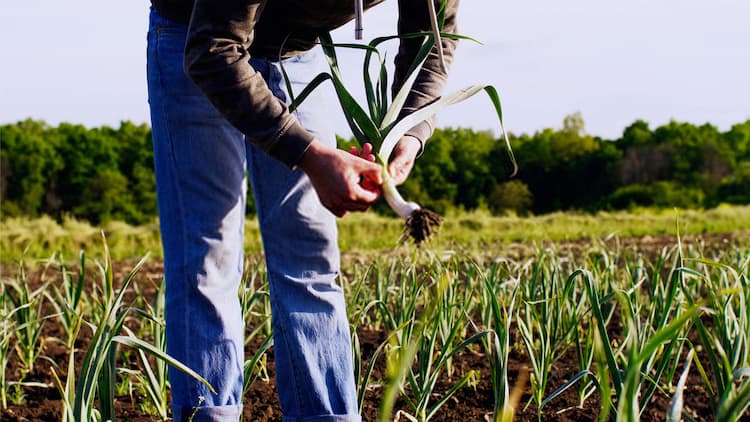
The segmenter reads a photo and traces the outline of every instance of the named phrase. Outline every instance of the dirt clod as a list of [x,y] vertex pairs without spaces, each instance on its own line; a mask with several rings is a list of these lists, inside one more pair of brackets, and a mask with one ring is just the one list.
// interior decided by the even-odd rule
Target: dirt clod
[[404,237],[408,237],[412,238],[416,245],[419,245],[436,233],[442,221],[443,217],[434,212],[424,208],[419,209],[414,211],[406,220],[404,232]]

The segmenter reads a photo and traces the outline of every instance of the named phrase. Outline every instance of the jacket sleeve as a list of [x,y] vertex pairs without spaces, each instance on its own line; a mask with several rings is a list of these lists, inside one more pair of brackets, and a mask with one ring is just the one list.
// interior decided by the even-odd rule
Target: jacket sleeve
[[260,16],[266,0],[196,0],[187,35],[184,64],[185,72],[219,111],[253,143],[268,154],[292,168],[296,165],[314,138],[312,134],[304,129],[282,101],[275,97],[260,74],[255,71],[249,63],[249,48],[253,41],[255,24]]
[[[432,49],[416,79],[403,108],[400,117],[407,115],[439,98],[442,94],[447,78],[447,72],[442,70],[436,48]],[[402,34],[418,32],[430,32],[431,28],[428,8],[424,0],[399,0],[399,10],[398,33]],[[395,59],[394,80],[392,90],[394,97],[407,77],[407,73],[424,39],[402,39]],[[435,116],[418,124],[408,131],[407,135],[415,136],[423,145],[433,132],[436,119]],[[450,33],[457,33],[456,16],[459,0],[447,0],[445,22],[443,32]],[[457,42],[456,40],[443,39],[442,43],[446,65],[450,67]],[[434,0],[438,11],[441,4],[441,0]]]

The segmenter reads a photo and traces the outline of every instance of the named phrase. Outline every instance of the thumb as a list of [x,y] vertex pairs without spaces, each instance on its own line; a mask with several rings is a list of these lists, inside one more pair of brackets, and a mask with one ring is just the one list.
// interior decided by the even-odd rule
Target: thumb
[[370,162],[365,162],[360,169],[360,174],[366,178],[374,182],[378,185],[382,185],[383,182],[382,167],[378,164]]
[[408,158],[398,157],[389,164],[388,169],[389,174],[394,181],[395,185],[399,185],[405,181],[410,171],[413,164]]
[[380,194],[379,190],[372,190],[366,189],[359,185],[354,186],[355,191],[355,195],[358,201],[362,201],[369,204],[373,203],[379,198]]

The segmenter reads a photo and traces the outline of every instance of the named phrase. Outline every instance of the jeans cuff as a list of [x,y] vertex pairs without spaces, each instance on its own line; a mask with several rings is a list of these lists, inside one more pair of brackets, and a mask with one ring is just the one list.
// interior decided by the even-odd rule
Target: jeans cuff
[[305,417],[294,417],[284,416],[282,420],[284,422],[360,422],[363,420],[359,414],[348,414],[346,415],[324,415]]
[[174,407],[173,412],[175,422],[185,422],[189,421],[196,422],[213,422],[238,421],[242,412],[242,405],[233,405],[231,406],[202,406],[197,409],[190,407]]

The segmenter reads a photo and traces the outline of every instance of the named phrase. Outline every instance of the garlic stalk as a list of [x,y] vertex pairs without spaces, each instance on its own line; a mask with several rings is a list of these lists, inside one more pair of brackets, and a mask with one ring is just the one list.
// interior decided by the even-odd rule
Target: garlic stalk
[[383,196],[391,208],[401,217],[405,219],[404,235],[412,238],[417,245],[431,237],[436,231],[442,221],[441,216],[427,209],[421,207],[414,202],[409,202],[405,201],[396,188],[392,178],[388,174],[384,165],[384,181],[382,185]]
[[[429,54],[436,52],[443,68],[445,64],[442,49],[441,39],[463,39],[477,41],[464,35],[442,33],[436,11],[435,0],[428,0],[431,28],[430,32],[397,35],[376,38],[368,44],[334,44],[329,34],[320,34],[320,42],[331,71],[320,73],[295,97],[281,60],[281,68],[290,98],[290,110],[294,110],[314,89],[327,80],[332,82],[343,112],[355,138],[362,144],[369,142],[378,147],[377,158],[383,167],[383,195],[389,206],[406,221],[405,232],[418,244],[433,234],[443,218],[413,202],[404,201],[387,171],[387,166],[394,148],[407,131],[421,122],[430,118],[442,108],[462,101],[483,90],[487,93],[495,107],[509,156],[514,168],[513,175],[518,169],[504,128],[499,95],[493,86],[474,85],[442,97],[420,109],[401,117],[401,112],[422,67]],[[421,38],[425,40],[414,57],[414,61],[401,87],[393,98],[389,98],[387,91],[388,79],[385,62],[377,49],[378,44],[397,38]],[[361,49],[366,53],[363,69],[367,107],[362,107],[344,85],[336,53],[336,46]],[[380,62],[380,70],[377,80],[373,82],[370,72],[370,61],[374,54]],[[354,4],[358,11],[360,7],[359,0]]]
[[383,172],[383,179],[384,181],[382,185],[383,197],[391,208],[401,217],[405,219],[409,217],[413,212],[419,210],[421,207],[414,202],[409,202],[405,201],[398,191],[392,178],[388,175],[386,169]]
[[437,16],[433,0],[427,0],[430,19],[431,29],[432,29],[440,65],[443,72],[447,72],[448,71],[444,55],[439,25],[437,20]]

